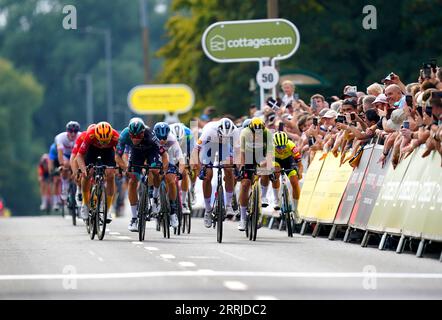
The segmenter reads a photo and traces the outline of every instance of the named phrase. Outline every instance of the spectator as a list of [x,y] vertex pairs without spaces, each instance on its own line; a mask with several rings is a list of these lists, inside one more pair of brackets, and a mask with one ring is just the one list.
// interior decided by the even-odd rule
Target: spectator
[[311,97],[311,107],[313,111],[317,116],[322,109],[326,108],[325,100],[324,96],[323,96],[319,94],[316,94]]
[[370,95],[377,97],[379,95],[383,93],[384,89],[379,83],[374,83],[367,87],[367,94]]
[[367,112],[366,111],[371,109],[375,109],[374,102],[377,98],[375,96],[371,95],[368,95],[363,98],[362,103],[363,112]]
[[387,100],[391,108],[403,108],[403,107],[405,103],[405,97],[402,93],[401,89],[398,85],[394,84],[390,84],[392,85],[387,86],[385,90],[385,94],[387,98]]
[[292,81],[288,80],[285,80],[282,84],[282,86],[281,86],[284,93],[284,95],[282,99],[282,105],[285,106],[292,101],[294,101],[296,100],[294,96],[295,92],[295,86]]

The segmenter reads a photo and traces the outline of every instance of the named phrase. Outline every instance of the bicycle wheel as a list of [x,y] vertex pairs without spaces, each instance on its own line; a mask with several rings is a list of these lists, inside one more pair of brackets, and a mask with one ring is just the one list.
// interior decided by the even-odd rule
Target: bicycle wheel
[[224,203],[223,187],[219,185],[217,192],[217,196],[215,208],[216,208],[217,226],[217,239],[218,243],[222,243],[223,230],[224,210],[225,212]]
[[92,241],[93,240],[97,232],[96,223],[96,219],[95,219],[98,203],[97,198],[96,189],[97,188],[93,187],[91,192],[90,205],[91,210],[91,214],[88,215],[88,221],[87,225],[89,230],[89,234]]
[[232,202],[232,207],[233,211],[237,211],[239,207],[238,201],[237,199],[236,192],[234,189],[233,193]]
[[251,236],[250,236],[252,241],[256,241],[258,226],[258,222],[260,214],[259,209],[261,207],[259,202],[260,200],[259,188],[259,184],[255,183],[253,192],[254,194],[254,206],[253,204],[254,209],[251,216]]
[[191,225],[192,207],[192,196],[190,191],[188,191],[187,194],[187,202],[188,208],[190,212],[190,213],[188,214],[184,217],[187,221],[186,220],[187,232],[189,234],[191,229]]
[[70,213],[72,216],[72,222],[75,227],[76,225],[76,220],[77,208],[75,196],[76,190],[76,185],[71,182],[69,186],[68,197],[68,206]]
[[286,185],[284,185],[283,188],[283,193],[282,195],[283,199],[282,206],[281,210],[282,214],[281,218],[285,220],[286,225],[286,229],[289,237],[293,237],[292,221],[291,214],[291,208],[289,202],[289,193],[288,189]]
[[99,240],[103,240],[105,233],[106,228],[107,210],[107,201],[106,192],[104,186],[105,185],[101,185],[98,194],[98,202],[96,214],[95,216],[96,220],[97,235]]
[[253,212],[253,205],[254,201],[253,196],[253,192],[249,197],[246,220],[245,233],[247,239],[251,240],[250,236],[251,232],[250,227],[251,226],[250,219],[251,212]]
[[164,181],[163,181],[160,186],[160,203],[161,219],[163,231],[164,238],[170,238],[170,220],[169,216],[170,212],[170,206],[166,191],[166,189]]
[[148,212],[148,208],[147,189],[144,185],[145,184],[141,184],[142,188],[142,190],[139,202],[138,209],[138,227],[139,241],[144,241],[145,237],[146,221],[146,213]]

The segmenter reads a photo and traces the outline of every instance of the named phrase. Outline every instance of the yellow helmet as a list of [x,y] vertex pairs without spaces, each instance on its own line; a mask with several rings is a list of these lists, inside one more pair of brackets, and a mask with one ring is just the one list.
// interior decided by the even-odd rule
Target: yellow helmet
[[249,124],[249,128],[254,132],[255,130],[259,130],[259,129],[263,130],[265,127],[264,121],[260,118],[258,117],[254,117]]
[[282,147],[287,145],[288,141],[288,137],[286,133],[284,132],[277,132],[274,134],[273,141],[274,145],[277,147]]
[[99,122],[95,127],[95,136],[100,143],[102,144],[106,144],[110,142],[112,138],[113,130],[111,126],[108,122]]

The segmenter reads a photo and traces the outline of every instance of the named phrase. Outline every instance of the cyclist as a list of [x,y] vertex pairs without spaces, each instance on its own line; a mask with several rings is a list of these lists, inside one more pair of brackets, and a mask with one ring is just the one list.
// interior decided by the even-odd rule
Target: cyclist
[[[190,156],[195,144],[195,141],[192,133],[190,129],[181,123],[175,123],[170,126],[172,132],[175,136],[180,146],[182,152],[185,158],[186,166],[188,166],[190,162]],[[186,198],[187,193],[189,190],[189,179],[186,173],[185,175],[184,173],[181,185],[182,195],[182,199],[183,213],[191,213],[187,205]],[[195,184],[197,176],[197,170],[190,170],[191,176],[190,181],[191,185],[190,190],[192,200],[196,199],[195,198]]]
[[38,167],[39,184],[40,186],[41,201],[40,210],[43,211],[49,208],[50,202],[50,197],[51,193],[50,191],[51,185],[50,185],[49,162],[49,155],[46,153],[41,156]]
[[[219,119],[221,120],[209,122],[203,129],[202,133],[195,146],[192,157],[192,162],[194,165],[194,169],[200,167],[201,163],[204,165],[213,164],[215,160],[216,153],[218,153],[218,160],[220,163],[233,164],[233,144],[232,139],[235,128],[234,123],[228,118]],[[213,209],[211,204],[212,190],[212,184],[213,170],[210,168],[202,168],[198,177],[203,181],[203,191],[205,206],[204,225],[209,229],[212,225],[212,213]],[[234,183],[234,176],[232,168],[224,168],[225,180],[226,202],[226,215],[233,216],[232,202]]]
[[[168,168],[165,178],[171,210],[170,217],[170,225],[176,229],[179,225],[177,214],[177,196],[178,194],[175,180],[177,174],[183,175],[185,168],[184,157],[180,147],[176,138],[170,130],[170,126],[165,122],[159,122],[155,124],[154,129],[155,141],[160,149],[160,152],[167,151],[169,159]],[[153,197],[158,199],[160,189],[154,186]]]
[[[270,168],[272,163],[273,155],[273,148],[270,148],[269,144],[272,145],[271,134],[265,127],[264,121],[260,117],[255,117],[250,122],[247,128],[245,128],[241,131],[240,142],[240,149],[241,155],[240,159],[241,169],[241,186],[239,199],[240,205],[240,222],[238,228],[240,231],[244,231],[246,222],[249,191],[254,174],[257,174],[253,171],[258,167],[263,167]],[[262,186],[262,196],[264,196],[267,189],[267,187]],[[265,177],[269,179],[267,174]]]
[[[73,147],[70,159],[70,163],[72,171],[72,179],[76,179],[78,171],[78,164],[76,159],[79,149],[81,146],[85,138],[89,131],[93,128],[95,128],[95,124],[92,124],[88,126],[87,130],[81,133],[77,138],[75,142],[74,149]],[[82,200],[81,189],[82,178],[80,176],[80,178],[77,182],[76,180],[77,186],[76,198],[78,206],[81,207]]]
[[[162,159],[163,168],[167,168],[168,162],[167,152],[161,151],[154,140],[154,136],[151,129],[147,127],[141,118],[133,118],[130,122],[127,128],[123,129],[120,135],[116,150],[115,160],[121,169],[127,171],[130,166],[134,165],[131,171],[128,186],[128,195],[131,208],[132,217],[127,230],[134,232],[138,231],[138,213],[137,209],[138,197],[137,186],[141,176],[141,167],[136,167],[146,164],[150,166],[159,163]],[[153,186],[158,189],[160,185],[159,169],[149,171],[153,178]],[[129,157],[126,161],[123,157],[125,153],[129,153]]]
[[61,188],[61,182],[60,178],[59,171],[60,164],[58,159],[57,150],[55,142],[51,144],[49,151],[49,172],[51,177],[52,187],[52,192],[51,190],[52,198],[52,209],[58,211],[60,208],[61,196],[60,198]]
[[66,131],[59,134],[55,137],[55,141],[57,150],[58,161],[61,166],[61,199],[66,202],[68,189],[69,185],[70,161],[71,154],[75,144],[77,138],[80,133],[80,126],[78,122],[74,121],[69,121],[66,125]]
[[302,177],[303,166],[301,160],[301,155],[293,141],[289,140],[287,134],[284,132],[276,132],[273,137],[274,150],[275,160],[274,164],[275,168],[275,172],[274,174],[275,178],[272,182],[274,197],[275,201],[274,206],[275,211],[280,209],[280,199],[279,194],[280,182],[279,178],[281,169],[294,169],[287,174],[292,187],[293,207],[296,223],[300,222],[299,216],[297,210],[300,193],[300,188],[299,181]]
[[[92,128],[88,130],[83,142],[80,147],[76,158],[79,168],[82,173],[82,193],[83,205],[81,209],[81,214],[83,219],[87,218],[89,211],[90,189],[90,180],[87,176],[86,166],[90,164],[95,164],[98,156],[100,156],[103,165],[111,166],[115,166],[115,148],[118,142],[119,136],[118,132],[107,122],[100,122]],[[115,188],[115,169],[106,169],[106,183],[107,207],[108,213],[111,206]],[[107,216],[107,223],[111,223],[112,219],[110,212]]]

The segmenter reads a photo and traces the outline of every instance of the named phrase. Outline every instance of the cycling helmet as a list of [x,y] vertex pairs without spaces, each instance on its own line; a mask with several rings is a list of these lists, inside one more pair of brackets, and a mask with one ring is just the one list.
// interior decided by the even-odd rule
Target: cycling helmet
[[242,125],[242,128],[244,128],[248,127],[251,121],[251,119],[248,119],[244,120],[244,121]]
[[145,125],[141,118],[134,118],[129,124],[128,128],[130,136],[137,136],[141,134],[145,129]]
[[110,142],[112,138],[113,132],[111,125],[107,122],[102,121],[104,122],[99,122],[95,127],[95,136],[100,143],[102,144],[106,144]]
[[277,147],[282,147],[287,145],[288,141],[288,137],[286,133],[284,132],[277,132],[274,134],[273,141],[274,145]]
[[66,125],[66,130],[70,132],[78,132],[80,130],[80,126],[78,122],[74,121],[69,121]]
[[179,142],[182,141],[185,135],[184,125],[181,123],[175,123],[170,126],[170,128],[172,132],[176,137]]
[[253,131],[251,132],[255,132],[255,130],[263,130],[265,127],[264,121],[260,118],[258,117],[254,117],[251,121],[249,125],[249,128]]
[[161,140],[166,140],[170,131],[170,129],[169,125],[165,122],[159,122],[155,124],[154,128],[154,132],[156,137]]
[[221,118],[223,119],[219,120],[218,130],[218,134],[221,136],[225,137],[229,137],[232,135],[235,128],[234,123],[228,118]]

